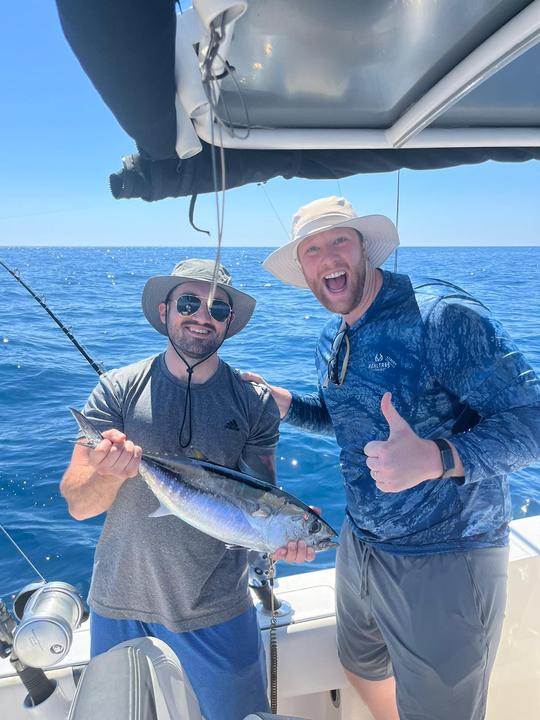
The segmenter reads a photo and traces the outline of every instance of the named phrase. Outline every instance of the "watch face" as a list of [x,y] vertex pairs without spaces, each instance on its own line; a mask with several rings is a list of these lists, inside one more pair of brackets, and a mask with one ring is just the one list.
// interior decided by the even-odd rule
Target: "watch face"
[[449,476],[454,469],[454,459],[452,449],[448,442],[442,438],[433,439],[438,447],[440,452],[441,462],[443,470],[441,477]]
[[446,472],[454,468],[454,464],[452,451],[449,447],[441,450],[441,456],[443,468],[443,472],[447,473]]

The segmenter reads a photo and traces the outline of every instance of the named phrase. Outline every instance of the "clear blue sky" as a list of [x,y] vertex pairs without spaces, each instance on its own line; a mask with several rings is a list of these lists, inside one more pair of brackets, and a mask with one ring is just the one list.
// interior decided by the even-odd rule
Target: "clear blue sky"
[[[134,151],[134,143],[122,130],[81,69],[63,37],[53,0],[23,0],[4,3],[0,33],[0,79],[2,151],[0,155],[0,245],[201,245],[201,237],[190,228],[187,219],[188,199],[167,200],[152,204],[137,200],[114,200],[108,191],[108,175],[121,167],[121,157]],[[478,166],[426,172],[401,171],[400,233],[403,245],[475,245],[540,245],[540,162],[511,165],[489,163]],[[260,187],[251,186],[231,191],[227,194],[224,245],[275,245],[282,242],[285,234]],[[341,189],[361,214],[380,213],[395,217],[396,174],[377,174],[340,180]],[[266,190],[287,228],[294,209],[318,196],[340,193],[336,181],[275,180],[267,183]],[[197,215],[199,223],[214,221],[213,197],[199,197]]]

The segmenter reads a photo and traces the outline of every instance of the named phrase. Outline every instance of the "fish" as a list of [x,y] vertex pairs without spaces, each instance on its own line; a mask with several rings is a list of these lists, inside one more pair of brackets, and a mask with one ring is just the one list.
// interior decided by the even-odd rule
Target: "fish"
[[[193,527],[222,542],[230,549],[243,548],[271,554],[291,541],[303,541],[317,553],[336,546],[336,531],[307,504],[280,488],[241,471],[228,468],[208,461],[185,457],[170,458],[143,453],[139,469],[140,476],[158,500],[159,506],[149,517],[176,516]],[[94,423],[77,410],[70,408],[88,447],[94,447],[104,438]]]

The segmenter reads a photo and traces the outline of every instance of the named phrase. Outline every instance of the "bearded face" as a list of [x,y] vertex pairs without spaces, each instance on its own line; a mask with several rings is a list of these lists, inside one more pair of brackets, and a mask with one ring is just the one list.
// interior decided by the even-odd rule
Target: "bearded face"
[[[161,303],[159,307],[161,320],[167,324],[169,338],[181,354],[193,360],[199,360],[213,354],[219,347],[223,341],[229,325],[228,321],[220,322],[215,320],[209,313],[207,303],[210,286],[206,283],[193,281],[184,283],[175,288],[169,298],[167,304]],[[200,307],[192,315],[183,316],[177,312],[177,298],[185,294],[195,296],[201,299]],[[215,299],[229,303],[229,299],[225,291],[218,287],[215,294]]]
[[361,303],[365,280],[365,257],[361,237],[355,229],[347,227],[337,227],[305,238],[298,247],[298,256],[307,284],[320,303],[333,313],[348,315]]

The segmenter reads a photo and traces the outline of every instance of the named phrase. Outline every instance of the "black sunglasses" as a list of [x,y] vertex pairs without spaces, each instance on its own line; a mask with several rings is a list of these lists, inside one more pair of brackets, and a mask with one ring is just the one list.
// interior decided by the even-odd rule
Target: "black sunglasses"
[[[203,300],[196,295],[188,294],[183,294],[178,297],[176,301],[177,312],[183,316],[190,316],[196,313],[199,309]],[[214,299],[212,306],[208,308],[210,314],[213,319],[219,322],[225,322],[230,316],[232,312],[232,307],[225,301]],[[205,298],[204,302],[208,303]]]
[[[330,384],[342,385],[344,383],[346,374],[348,368],[350,353],[350,342],[348,336],[349,325],[343,323],[336,335],[332,343],[331,353],[328,361],[325,388]],[[341,350],[343,343],[345,343],[345,353],[340,371],[339,367],[339,361]]]

